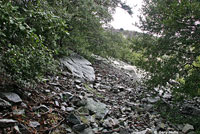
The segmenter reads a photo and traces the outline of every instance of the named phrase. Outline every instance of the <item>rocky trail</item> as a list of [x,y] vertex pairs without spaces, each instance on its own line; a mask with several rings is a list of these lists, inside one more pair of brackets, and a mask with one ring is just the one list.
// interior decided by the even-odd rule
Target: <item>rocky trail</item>
[[[112,62],[97,58],[92,64],[81,57],[74,58],[62,59],[63,67],[63,72],[58,76],[49,76],[34,89],[19,89],[1,92],[0,95],[0,134],[155,134],[159,133],[166,134],[194,134],[194,127],[189,124],[174,125],[159,115],[160,110],[166,110],[170,105],[171,96],[167,92],[165,96],[154,96],[154,92],[145,90],[141,83],[142,75],[140,70],[138,73],[134,67],[123,63],[126,66],[122,66],[121,62]],[[157,108],[155,104],[159,102],[166,103],[166,107]],[[200,110],[197,108],[191,110],[196,114],[200,114]],[[68,69],[66,71],[66,65]]]

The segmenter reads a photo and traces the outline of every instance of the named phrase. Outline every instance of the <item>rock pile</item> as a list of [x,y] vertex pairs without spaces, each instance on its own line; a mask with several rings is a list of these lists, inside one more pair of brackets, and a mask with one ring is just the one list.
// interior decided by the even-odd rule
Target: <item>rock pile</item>
[[[114,67],[111,65],[101,61],[102,60],[97,60],[93,65],[94,69],[90,69],[92,68],[90,63],[84,59],[75,57],[77,58],[69,58],[61,62],[74,74],[65,73],[54,77],[50,76],[45,79],[43,83],[39,84],[36,89],[29,89],[23,90],[23,96],[12,92],[8,93],[0,93],[0,107],[2,108],[0,111],[0,133],[7,133],[9,132],[27,134],[43,133],[56,134],[67,134],[65,133],[74,134],[155,134],[161,132],[173,132],[178,134],[193,133],[194,127],[189,124],[184,124],[177,127],[166,120],[160,117],[160,115],[153,105],[163,98],[153,96],[150,91],[146,91],[139,83],[137,75],[134,71]],[[91,81],[89,82],[83,82],[83,79]],[[73,75],[77,75],[74,79]]]

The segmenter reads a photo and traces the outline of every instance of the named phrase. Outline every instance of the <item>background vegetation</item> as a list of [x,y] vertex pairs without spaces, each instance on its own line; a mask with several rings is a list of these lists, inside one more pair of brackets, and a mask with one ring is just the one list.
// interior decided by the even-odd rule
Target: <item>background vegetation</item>
[[144,5],[142,9],[143,16],[140,17],[141,23],[140,28],[149,33],[143,37],[141,42],[134,44],[136,49],[140,51],[143,50],[143,55],[146,60],[144,64],[139,64],[151,74],[151,78],[148,82],[149,87],[166,86],[167,84],[171,84],[173,80],[177,81],[178,85],[173,85],[173,91],[180,93],[184,93],[191,96],[200,96],[200,52],[200,40],[199,36],[200,28],[200,2],[197,0],[184,0],[178,1],[164,0],[144,0]]
[[124,3],[120,1],[110,0],[105,1],[85,0],[74,1],[72,0],[32,0],[28,1],[20,0],[13,1],[5,0],[0,0],[0,66],[1,70],[0,74],[5,76],[15,82],[23,84],[29,82],[37,81],[47,73],[52,73],[56,72],[56,61],[59,56],[68,54],[71,50],[81,54],[87,55],[93,52],[97,52],[100,53],[101,47],[105,47],[105,43],[110,44],[104,41],[107,35],[103,27],[106,24],[112,19],[111,14],[114,10],[116,6],[119,6],[126,10],[132,15],[132,10]]

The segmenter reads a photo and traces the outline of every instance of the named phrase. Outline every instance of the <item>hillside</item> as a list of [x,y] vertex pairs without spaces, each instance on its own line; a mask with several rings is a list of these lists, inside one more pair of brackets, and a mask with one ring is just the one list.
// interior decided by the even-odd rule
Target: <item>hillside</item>
[[[88,78],[91,74],[86,73],[82,77],[81,73],[75,74],[79,71],[83,71],[80,66],[89,66],[88,61],[78,56],[80,58],[65,59],[64,66],[71,68],[71,65],[76,66],[77,63],[80,68],[78,70],[71,73],[67,72],[66,68],[62,66],[63,70],[62,75],[52,76],[48,76],[34,89],[16,89],[13,91],[1,93],[1,113],[0,126],[1,128],[0,133],[5,134],[3,133],[42,134],[46,133],[53,134],[64,134],[68,133],[73,134],[108,134],[140,134],[166,132],[183,134],[194,129],[192,125],[186,124],[175,125],[169,122],[158,113],[161,112],[167,112],[171,108],[170,97],[159,96],[155,97],[155,92],[146,90],[141,84],[142,80],[140,76],[144,75],[137,71],[135,67],[116,60],[108,60],[101,58],[96,59],[92,65],[96,78],[91,82],[87,82]],[[65,63],[69,62],[70,64],[73,60],[74,64],[68,65]],[[196,111],[195,115],[200,113],[200,111]],[[157,107],[159,103],[165,103]],[[184,110],[181,112],[189,112]]]

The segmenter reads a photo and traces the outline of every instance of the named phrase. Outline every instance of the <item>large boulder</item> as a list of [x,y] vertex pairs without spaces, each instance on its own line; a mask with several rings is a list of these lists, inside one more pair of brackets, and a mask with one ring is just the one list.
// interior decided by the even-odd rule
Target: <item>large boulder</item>
[[69,57],[65,57],[61,59],[60,60],[61,64],[69,70],[72,74],[73,75],[77,77],[82,78],[88,81],[94,81],[95,79],[95,73],[91,63],[89,61],[82,57],[76,54],[73,54]]

